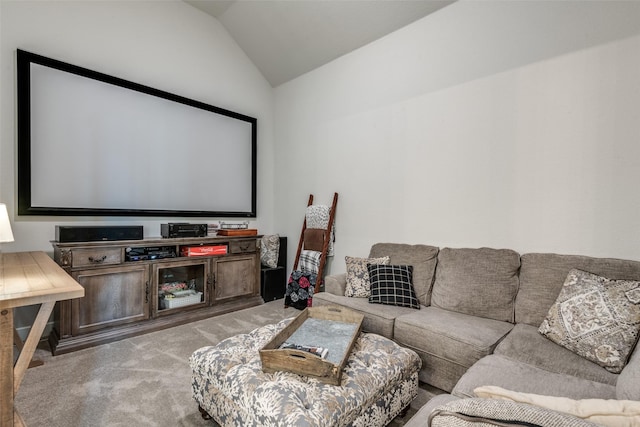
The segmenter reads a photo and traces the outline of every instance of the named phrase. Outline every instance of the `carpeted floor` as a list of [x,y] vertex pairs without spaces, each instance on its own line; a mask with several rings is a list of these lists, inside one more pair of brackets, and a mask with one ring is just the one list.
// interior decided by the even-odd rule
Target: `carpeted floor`
[[[260,306],[124,340],[54,357],[47,350],[38,350],[36,356],[45,362],[42,366],[29,368],[14,403],[28,426],[69,427],[102,426],[155,426],[162,427],[191,426],[215,426],[215,422],[203,420],[191,395],[190,370],[188,360],[193,351],[201,347],[214,344],[232,335],[248,332],[257,327],[298,315],[299,311],[292,308],[285,309],[281,299]],[[393,424],[400,427],[404,420],[397,420]]]

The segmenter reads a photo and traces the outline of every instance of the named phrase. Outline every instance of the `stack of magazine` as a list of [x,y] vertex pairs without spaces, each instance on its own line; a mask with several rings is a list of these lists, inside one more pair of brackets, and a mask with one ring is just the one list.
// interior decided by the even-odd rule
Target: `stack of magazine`
[[283,349],[293,349],[308,352],[315,355],[325,359],[328,353],[328,348],[310,346],[302,345],[286,342],[285,342],[278,348]]

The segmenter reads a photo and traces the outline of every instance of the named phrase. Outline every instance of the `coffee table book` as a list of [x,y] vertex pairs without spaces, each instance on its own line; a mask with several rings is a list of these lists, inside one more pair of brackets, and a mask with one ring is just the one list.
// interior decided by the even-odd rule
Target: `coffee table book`
[[[342,372],[350,354],[362,329],[363,314],[338,306],[307,307],[259,351],[262,364],[262,370],[267,373],[272,373],[278,371],[285,371],[314,378],[322,382],[333,385],[340,385]],[[283,343],[291,341],[295,344],[313,347],[324,347],[330,349],[327,357],[323,358],[306,351],[288,348],[284,349],[279,348]]]

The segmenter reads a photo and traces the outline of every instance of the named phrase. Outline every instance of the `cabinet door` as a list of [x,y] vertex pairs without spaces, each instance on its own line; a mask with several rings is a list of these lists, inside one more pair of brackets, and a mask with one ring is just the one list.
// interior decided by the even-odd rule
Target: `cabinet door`
[[85,288],[85,297],[72,300],[71,322],[73,335],[91,332],[113,326],[149,319],[149,311],[150,292],[149,283],[149,265],[133,265],[108,268],[102,268],[74,271],[71,276]]
[[153,265],[153,286],[154,316],[168,314],[184,310],[202,307],[208,304],[209,296],[210,261],[207,256],[203,259],[186,259],[179,261],[164,262]]
[[215,287],[214,298],[216,302],[230,298],[241,296],[256,295],[259,291],[257,283],[256,255],[249,256],[237,256],[218,259],[215,263],[216,267],[215,281],[214,285]]

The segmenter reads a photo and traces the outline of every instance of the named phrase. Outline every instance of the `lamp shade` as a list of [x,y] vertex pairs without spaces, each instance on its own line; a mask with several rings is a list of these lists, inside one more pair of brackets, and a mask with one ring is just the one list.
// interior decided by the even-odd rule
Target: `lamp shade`
[[13,242],[14,240],[10,223],[7,209],[6,204],[0,202],[0,242]]

